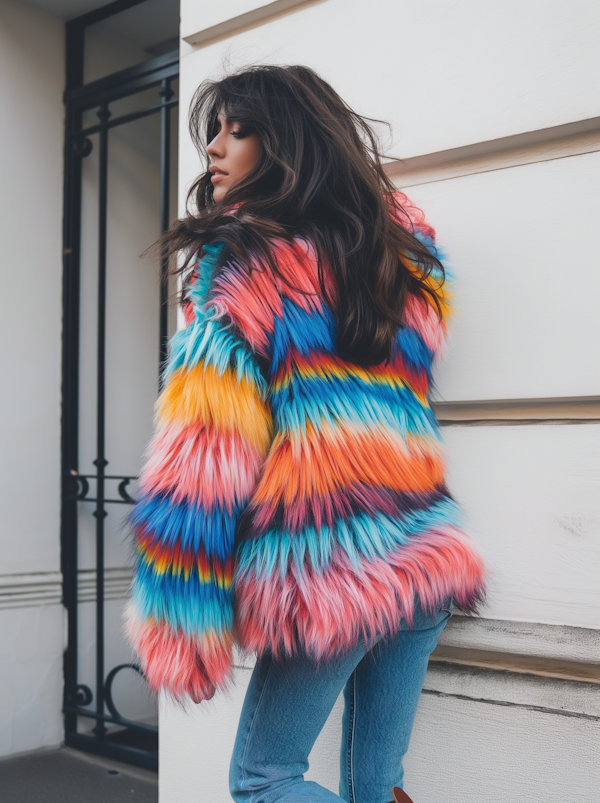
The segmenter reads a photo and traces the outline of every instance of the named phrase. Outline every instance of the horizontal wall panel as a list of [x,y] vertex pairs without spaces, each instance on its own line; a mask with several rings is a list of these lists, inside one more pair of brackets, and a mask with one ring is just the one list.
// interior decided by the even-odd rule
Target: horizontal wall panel
[[447,448],[450,488],[465,510],[467,527],[477,542],[490,570],[488,601],[481,615],[491,619],[507,619],[600,629],[600,590],[598,584],[598,566],[600,562],[600,428],[596,423],[576,426],[566,425],[484,427],[454,427],[443,430]]
[[[63,580],[61,572],[39,572],[41,573],[0,575],[0,609],[28,607],[61,603],[63,591]],[[130,595],[132,579],[132,571],[130,567],[109,567],[104,569],[104,600],[124,600]],[[96,601],[96,569],[78,569],[78,598],[80,602]]]
[[37,607],[30,607],[19,610],[0,610],[0,740],[0,757],[50,747],[58,747],[63,740],[63,725],[61,712],[63,691],[63,658],[65,623],[65,610],[60,604],[50,604]]
[[557,398],[514,400],[514,399],[483,401],[434,402],[433,407],[438,419],[443,426],[459,425],[464,423],[479,424],[495,422],[497,424],[522,422],[555,422],[559,421],[582,422],[600,420],[600,396],[595,397]]
[[595,153],[431,183],[405,189],[414,202],[426,210],[455,279],[455,315],[452,321],[450,347],[438,375],[438,396],[444,401],[591,396],[600,394],[600,316],[597,309],[600,290],[596,229],[600,213],[600,153]]
[[222,0],[217,4],[199,4],[194,0],[181,0],[181,37],[187,39],[197,31],[221,25],[231,19],[244,15],[265,5],[265,3],[258,0]]
[[[600,61],[597,56],[597,31],[600,24],[600,5],[592,0],[580,0],[576,3],[542,0],[483,3],[478,0],[371,0],[318,0],[251,26],[244,26],[192,51],[186,44],[182,66],[184,110],[193,87],[206,77],[220,73],[226,67],[257,63],[306,64],[318,70],[358,112],[393,123],[395,134],[394,152],[405,158],[599,116],[600,97],[596,90],[600,77]],[[198,29],[212,26],[266,4],[237,0],[210,9],[189,0],[182,5],[182,32],[189,40]],[[272,3],[275,15],[282,4]]]
[[262,22],[267,19],[298,6],[306,4],[306,0],[273,0],[266,2],[259,0],[222,0],[217,4],[199,4],[194,0],[181,0],[181,13],[182,25],[180,33],[182,39],[193,45],[198,45],[210,41],[215,38],[232,34],[245,27]]
[[600,721],[543,713],[531,708],[464,700],[448,697],[424,694],[420,701],[410,747],[405,762],[406,792],[416,801],[427,803],[487,803],[544,801],[548,803],[596,803],[600,781],[600,765],[597,759],[600,748]]
[[542,662],[571,662],[600,667],[600,629],[542,624],[535,622],[500,620],[462,615],[455,612],[440,638],[439,645],[448,649],[463,650],[528,657]]
[[468,175],[600,151],[600,117],[547,128],[405,159],[386,161],[385,168],[387,175],[393,178],[399,188]]

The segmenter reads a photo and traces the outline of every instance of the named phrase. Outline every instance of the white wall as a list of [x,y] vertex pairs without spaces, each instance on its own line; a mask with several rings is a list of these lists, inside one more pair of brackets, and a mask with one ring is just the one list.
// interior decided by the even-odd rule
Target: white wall
[[61,238],[62,205],[64,50],[63,23],[8,0],[0,0],[0,106],[3,110],[0,131],[0,208],[2,285],[0,319],[2,328],[4,388],[0,429],[2,461],[0,539],[0,755],[60,743],[61,736],[63,617],[60,602],[60,548],[59,536],[60,458],[59,454],[62,243]]
[[[262,7],[262,3],[221,2],[218,14],[202,20],[192,0],[182,0],[182,116],[197,84],[235,67],[255,63],[304,63],[318,70],[358,112],[392,122],[391,153],[409,161],[394,171],[399,184],[427,211],[455,275],[456,307],[448,358],[439,375],[438,394],[447,448],[451,489],[464,505],[468,524],[491,569],[489,602],[478,619],[453,618],[429,670],[406,765],[407,792],[428,803],[498,803],[502,800],[596,801],[598,785],[598,705],[600,605],[597,578],[600,513],[600,390],[597,300],[599,288],[595,240],[600,141],[600,98],[598,94],[600,7],[591,0],[501,0],[493,4],[467,0],[316,0],[286,12],[282,4],[273,4],[273,16],[234,24],[226,19]],[[161,800],[165,803],[191,798],[197,789],[216,803],[227,802],[227,766],[249,669],[241,667],[233,693],[183,713],[165,703],[161,710]],[[340,710],[339,702],[311,757],[310,776],[336,790]],[[197,157],[182,125],[179,185],[183,193],[198,171]],[[585,141],[573,137],[586,130]]]
[[[429,0],[425,4],[420,0],[317,0],[287,15],[188,51],[182,76],[187,96],[203,77],[220,75],[225,64],[234,66],[259,62],[308,64],[323,74],[357,112],[393,123],[395,155],[406,158],[598,116],[600,112],[599,94],[589,91],[600,79],[596,40],[600,17],[600,6],[593,0],[528,0],[527,4],[516,0],[482,3],[477,0]],[[196,0],[182,2],[182,30],[191,33],[187,19],[198,19]],[[218,3],[220,17],[231,4],[232,16],[238,12],[238,3]],[[183,142],[190,154],[190,141]]]
[[600,392],[597,364],[600,323],[596,302],[600,289],[600,275],[593,258],[596,222],[600,213],[600,200],[597,189],[600,178],[600,153],[596,152],[405,188],[414,201],[424,207],[435,226],[439,242],[447,253],[450,271],[455,273],[456,310],[452,325],[452,347],[439,373],[437,397],[446,401],[591,396]]

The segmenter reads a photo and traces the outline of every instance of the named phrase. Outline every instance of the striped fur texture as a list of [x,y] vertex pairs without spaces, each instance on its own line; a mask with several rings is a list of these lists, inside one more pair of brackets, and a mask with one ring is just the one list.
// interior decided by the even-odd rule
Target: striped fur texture
[[[389,363],[366,369],[341,360],[336,354],[334,316],[320,294],[315,257],[307,243],[295,241],[293,245],[279,244],[273,251],[284,281],[264,267],[238,265],[218,244],[206,247],[189,293],[186,328],[174,336],[164,389],[157,406],[157,428],[141,480],[142,495],[133,512],[138,561],[128,628],[152,689],[166,688],[175,698],[205,699],[228,680],[234,640],[245,650],[291,655],[300,647],[324,660],[364,639],[399,628],[402,619],[411,620],[415,599],[430,610],[452,597],[461,608],[472,611],[483,597],[483,564],[462,529],[460,511],[446,490],[439,430],[428,400],[433,362],[443,346],[449,303],[444,288],[442,321],[431,305],[412,297]],[[412,222],[423,241],[433,248],[433,232],[418,211],[411,210]]]

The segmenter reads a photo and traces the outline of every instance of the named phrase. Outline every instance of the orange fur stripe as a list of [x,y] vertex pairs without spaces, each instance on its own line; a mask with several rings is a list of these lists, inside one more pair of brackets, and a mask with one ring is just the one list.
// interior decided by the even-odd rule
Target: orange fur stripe
[[[423,277],[422,268],[414,263],[405,255],[402,260],[404,264],[411,273],[419,278],[438,299],[443,322],[450,317],[452,311],[451,302],[452,295],[446,281],[441,286],[438,276],[430,273],[427,277]],[[432,298],[427,294],[424,298],[427,303],[437,310]]]
[[325,427],[318,432],[310,424],[305,435],[294,439],[276,435],[263,475],[253,496],[253,503],[291,504],[299,498],[309,498],[315,495],[323,496],[339,488],[349,487],[359,483],[388,488],[401,492],[426,492],[442,485],[444,481],[443,462],[435,447],[412,441],[407,442],[385,430],[373,431]]

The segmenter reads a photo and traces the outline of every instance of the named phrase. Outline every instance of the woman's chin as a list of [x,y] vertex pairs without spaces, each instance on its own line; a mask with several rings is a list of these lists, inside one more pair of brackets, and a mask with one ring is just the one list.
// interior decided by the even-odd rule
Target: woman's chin
[[227,188],[218,186],[213,188],[213,199],[215,202],[219,202],[223,200],[226,194]]

